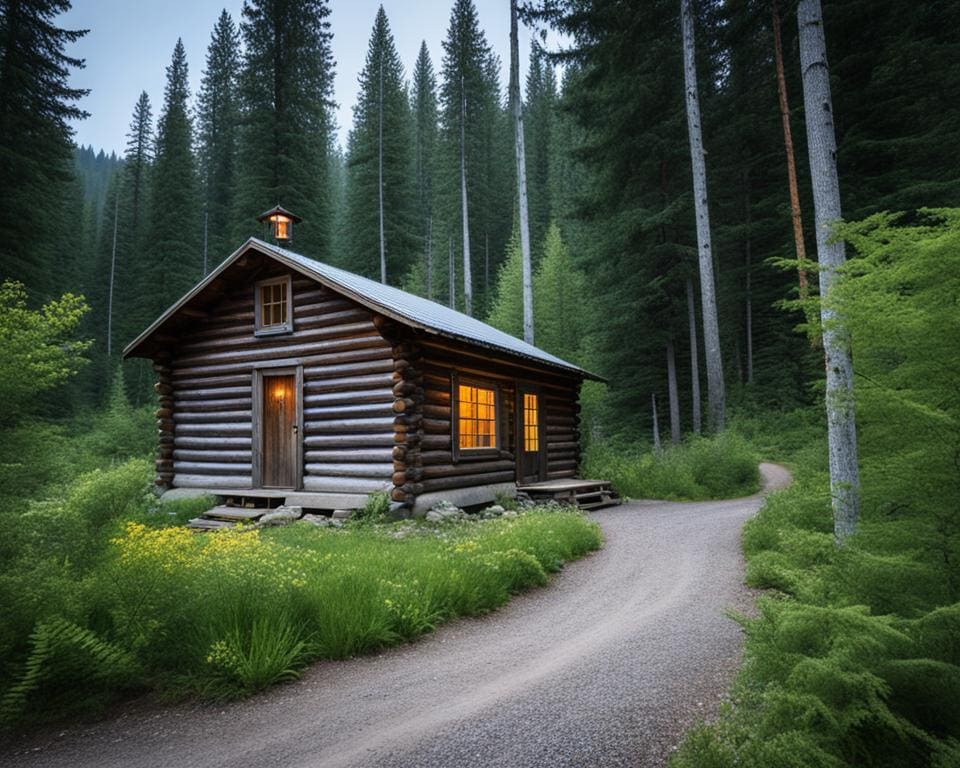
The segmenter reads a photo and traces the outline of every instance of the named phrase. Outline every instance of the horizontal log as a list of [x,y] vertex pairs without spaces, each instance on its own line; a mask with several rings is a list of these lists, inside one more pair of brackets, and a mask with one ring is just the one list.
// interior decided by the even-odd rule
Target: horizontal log
[[219,400],[231,398],[252,398],[252,385],[248,382],[246,386],[226,387],[197,389],[181,388],[177,389],[175,402],[189,400]]
[[211,450],[181,449],[178,448],[172,452],[175,459],[182,461],[194,461],[220,463],[251,463],[252,459],[252,450]]
[[452,452],[448,451],[422,451],[420,454],[420,463],[425,466],[432,465],[453,465],[453,457]]
[[226,475],[247,474],[252,472],[251,463],[226,463],[202,462],[194,462],[176,461],[174,464],[174,469],[177,474],[192,475]]
[[450,434],[451,430],[451,423],[449,420],[427,419],[423,419],[422,427],[425,433],[434,434]]
[[174,409],[178,415],[189,412],[200,412],[207,413],[227,411],[248,411],[252,409],[252,397],[243,397],[239,398],[230,398],[206,400],[176,400]]
[[250,436],[252,424],[248,421],[234,424],[220,422],[214,423],[182,424],[178,424],[176,430],[177,436],[217,437]]
[[305,450],[304,457],[306,462],[312,464],[338,463],[342,462],[351,463],[386,463],[393,460],[393,451],[388,448],[362,448],[358,449],[321,450],[317,449]]
[[392,395],[392,388],[393,384],[389,376],[381,373],[375,373],[366,375],[321,379],[305,379],[304,389],[306,393],[314,394],[344,391],[360,391],[372,389],[376,389]]
[[182,475],[176,474],[174,478],[175,487],[208,489],[250,489],[252,485],[252,475]]
[[576,471],[572,469],[568,470],[558,471],[549,471],[547,474],[547,479],[551,480],[558,479],[571,478],[576,477]]
[[372,390],[348,391],[304,395],[304,407],[323,407],[378,403],[388,407],[392,405],[394,398],[389,390],[376,389]]
[[392,388],[392,392],[397,398],[408,397],[416,393],[418,388],[415,383],[408,381],[401,381],[394,384]]
[[201,410],[191,411],[178,411],[174,417],[174,421],[180,424],[214,422],[242,422],[249,423],[252,418],[252,413],[251,409],[230,411],[224,410],[205,411]]
[[357,448],[392,448],[394,441],[393,433],[387,432],[375,432],[364,434],[325,434],[307,435],[304,439],[304,445],[306,449]]
[[393,432],[393,418],[357,418],[353,419],[334,419],[315,421],[304,421],[304,431],[309,434],[324,433],[356,433],[381,432],[389,434]]
[[[286,354],[289,350],[282,350],[285,354],[279,354],[273,359],[280,362],[288,361],[290,365],[299,364],[317,366],[335,366],[368,361],[390,359],[389,348],[375,347],[341,350],[319,354],[311,354],[298,357]],[[215,364],[190,364],[177,369],[178,374],[186,377],[239,375],[245,373],[248,377],[252,369],[252,361],[241,361]]]
[[335,477],[351,477],[387,479],[391,476],[393,470],[391,463],[341,463],[337,464],[321,463],[308,463],[305,468],[308,475]]
[[174,377],[173,381],[176,389],[207,388],[211,389],[221,387],[231,387],[247,385],[251,383],[251,373],[249,369],[243,373],[220,376]]
[[175,449],[197,449],[218,448],[251,450],[251,438],[249,435],[245,436],[225,437],[193,436],[187,436],[177,433],[175,440]]
[[411,500],[411,496],[404,491],[400,488],[396,488],[391,489],[390,494],[391,500],[395,502],[402,503]]
[[298,325],[291,334],[265,337],[255,335],[252,328],[246,333],[234,336],[186,343],[181,342],[178,353],[186,359],[204,356],[214,359],[218,352],[239,352],[243,350],[257,350],[263,347],[267,338],[273,346],[281,339],[287,344],[294,343],[301,345],[319,345],[326,340],[359,337],[372,334],[374,330],[369,322],[356,322],[347,324],[337,324],[302,330]]
[[443,391],[429,386],[424,386],[424,399],[425,403],[433,405],[450,407],[451,399],[450,385],[447,381],[447,387]]
[[441,477],[464,476],[479,474],[486,474],[504,471],[513,471],[515,467],[513,461],[496,460],[492,461],[462,461],[452,465],[435,465],[425,466],[423,470],[425,479],[431,479]]
[[435,420],[444,420],[449,422],[451,418],[451,409],[449,406],[428,404],[423,404],[422,411],[424,417]]
[[310,491],[341,493],[372,493],[380,491],[388,491],[390,487],[389,481],[366,478],[348,478],[306,475],[303,481],[304,489]]
[[367,375],[377,373],[383,373],[387,374],[386,378],[392,380],[392,360],[385,350],[374,350],[363,350],[369,355],[376,353],[377,357],[373,357],[369,359],[363,359],[357,362],[309,364],[305,364],[304,371],[304,378],[308,381],[320,378],[338,378],[356,375]]
[[392,412],[396,414],[404,414],[413,411],[415,407],[415,401],[411,398],[397,398],[392,405]]
[[424,451],[431,450],[450,450],[451,446],[451,438],[449,434],[445,435],[425,435],[422,436],[420,445]]
[[323,407],[304,407],[303,412],[304,422],[314,422],[341,419],[389,418],[393,415],[391,404],[379,403],[362,403],[360,404],[345,404]]
[[431,479],[424,479],[422,483],[423,492],[429,492],[481,485],[511,482],[515,480],[515,471],[505,471],[493,473],[465,476],[443,477]]

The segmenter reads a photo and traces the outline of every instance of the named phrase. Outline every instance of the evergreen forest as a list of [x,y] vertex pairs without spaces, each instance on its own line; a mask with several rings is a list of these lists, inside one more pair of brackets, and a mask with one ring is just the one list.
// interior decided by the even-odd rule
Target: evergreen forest
[[[156,508],[149,490],[155,435],[154,372],[145,360],[122,360],[124,346],[251,236],[265,237],[256,216],[278,203],[301,217],[292,250],[455,308],[600,375],[581,390],[582,476],[602,475],[629,498],[705,499],[753,493],[758,460],[787,463],[795,479],[743,529],[748,584],[764,589],[756,616],[745,618],[745,661],[720,719],[692,731],[671,761],[674,766],[960,766],[960,86],[960,3],[889,0],[529,0],[518,5],[519,22],[532,32],[522,82],[503,82],[500,65],[511,53],[492,48],[472,0],[452,0],[440,59],[396,45],[387,4],[370,17],[364,64],[353,93],[335,93],[330,0],[245,0],[241,15],[213,18],[205,60],[189,62],[182,41],[171,40],[164,93],[155,103],[144,90],[132,105],[123,155],[75,143],[73,125],[92,119],[72,76],[84,68],[70,47],[86,33],[61,25],[70,0],[0,0],[0,474],[0,726],[76,710],[56,696],[78,673],[68,664],[52,668],[48,682],[24,686],[40,640],[85,648],[84,664],[111,669],[99,679],[98,705],[159,675],[135,641],[123,636],[96,579],[119,525]],[[351,103],[354,119],[342,147],[336,137],[335,103]],[[522,129],[524,184],[518,184],[517,125]],[[532,330],[525,321],[525,287],[530,289]],[[202,72],[199,90],[190,90],[190,69]]]

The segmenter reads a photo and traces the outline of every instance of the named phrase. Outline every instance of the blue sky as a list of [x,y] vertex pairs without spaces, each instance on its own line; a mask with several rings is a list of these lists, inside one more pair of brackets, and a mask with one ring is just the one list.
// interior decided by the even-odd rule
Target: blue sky
[[[192,93],[197,92],[213,25],[224,7],[239,21],[242,0],[74,0],[74,7],[57,20],[62,27],[90,29],[89,34],[69,50],[70,54],[86,60],[86,68],[73,74],[72,85],[92,90],[80,105],[92,115],[75,125],[77,143],[122,153],[134,103],[143,89],[149,94],[156,118],[162,104],[165,72],[178,36],[183,38],[188,58]],[[335,98],[339,105],[337,116],[341,144],[345,144],[367,45],[380,0],[330,0],[334,54],[336,62]],[[409,79],[422,40],[426,40],[435,68],[439,69],[452,0],[382,0]],[[509,60],[509,0],[475,0],[481,26],[502,63],[501,82],[506,88]],[[521,78],[525,76],[531,33],[520,28]]]

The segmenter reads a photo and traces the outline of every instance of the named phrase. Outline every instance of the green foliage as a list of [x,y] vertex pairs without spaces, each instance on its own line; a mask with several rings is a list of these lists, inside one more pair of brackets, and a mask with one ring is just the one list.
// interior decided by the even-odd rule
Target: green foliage
[[355,511],[351,519],[361,524],[380,522],[384,521],[389,513],[391,503],[389,493],[382,491],[370,494],[363,508]]
[[37,395],[67,381],[84,363],[83,353],[91,344],[87,341],[76,341],[75,336],[79,322],[88,309],[83,298],[69,294],[48,302],[39,311],[27,307],[27,292],[22,284],[7,280],[0,285],[0,399],[4,404],[0,427],[14,424],[31,410],[31,403],[36,401]]
[[748,442],[731,430],[710,438],[693,438],[683,445],[666,448],[659,456],[641,447],[594,441],[585,452],[583,463],[583,475],[608,479],[621,494],[634,498],[649,498],[679,500],[697,500],[735,497],[757,492],[759,485],[758,457]]
[[73,709],[85,709],[96,703],[101,704],[135,682],[139,673],[138,663],[130,653],[104,640],[88,629],[61,618],[55,618],[38,624],[30,638],[31,650],[19,678],[0,697],[0,728],[12,726],[32,709],[42,712],[43,708],[54,707],[58,713],[67,704]]

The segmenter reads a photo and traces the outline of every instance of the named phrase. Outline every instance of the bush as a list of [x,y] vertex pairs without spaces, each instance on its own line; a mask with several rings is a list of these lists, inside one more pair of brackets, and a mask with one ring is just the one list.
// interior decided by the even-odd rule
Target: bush
[[634,498],[652,498],[674,500],[700,500],[728,498],[755,493],[759,488],[758,457],[745,439],[734,432],[729,431],[711,438],[694,437],[679,447],[668,447],[659,455],[635,446],[629,447],[613,444],[593,443],[585,453],[583,475],[610,480],[615,488],[623,495]]

